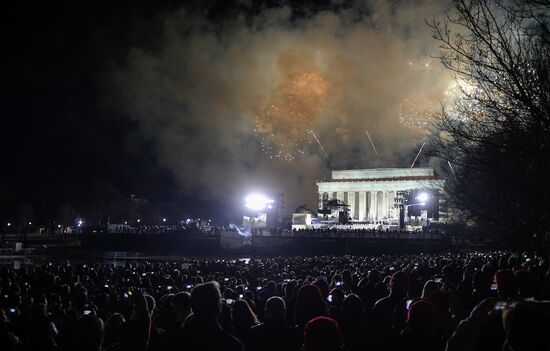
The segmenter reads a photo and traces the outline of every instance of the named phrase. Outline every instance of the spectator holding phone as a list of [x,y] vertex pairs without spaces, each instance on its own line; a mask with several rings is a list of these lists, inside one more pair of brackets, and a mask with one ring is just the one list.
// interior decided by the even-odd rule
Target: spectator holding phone
[[184,326],[182,342],[186,350],[200,351],[204,350],[235,351],[243,351],[245,346],[236,338],[221,328],[218,319],[220,315],[222,306],[222,301],[218,283],[214,282],[206,282],[208,283],[199,284],[194,287],[191,293],[191,303],[194,317],[188,324]]

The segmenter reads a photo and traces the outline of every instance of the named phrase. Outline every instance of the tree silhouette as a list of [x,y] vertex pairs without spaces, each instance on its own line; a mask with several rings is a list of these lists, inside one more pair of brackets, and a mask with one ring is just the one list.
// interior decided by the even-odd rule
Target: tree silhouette
[[440,171],[447,174],[446,189],[449,195],[449,204],[461,210],[470,220],[492,224],[507,238],[518,244],[540,238],[550,227],[550,110],[550,59],[548,21],[550,14],[550,1],[522,1],[505,6],[498,2],[483,0],[454,0],[455,11],[448,13],[444,20],[430,22],[435,38],[440,44],[439,58],[444,67],[454,72],[461,97],[454,103],[443,107],[433,127],[428,153],[440,160]]

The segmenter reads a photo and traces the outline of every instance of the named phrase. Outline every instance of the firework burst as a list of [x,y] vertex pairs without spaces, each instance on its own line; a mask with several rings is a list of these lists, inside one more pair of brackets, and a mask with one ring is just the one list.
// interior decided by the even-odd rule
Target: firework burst
[[481,108],[477,102],[477,98],[483,96],[483,90],[464,80],[454,80],[444,92],[444,100],[446,107],[445,112],[452,118],[466,122],[477,118],[483,115]]
[[413,92],[405,97],[400,103],[398,113],[399,122],[408,128],[413,129],[425,129],[431,121],[433,113],[436,111],[437,105],[437,100],[431,98],[424,94],[417,92]]
[[464,80],[452,80],[444,91],[440,97],[431,97],[423,93],[414,91],[406,96],[400,103],[398,113],[398,118],[400,123],[410,129],[420,130],[425,130],[433,120],[434,115],[439,114],[443,105],[445,108],[445,113],[452,118],[466,122],[478,118],[483,114],[477,102],[477,98],[481,97],[483,93],[482,89]]
[[262,102],[257,109],[255,131],[258,136],[262,149],[270,158],[275,158],[291,162],[304,153],[304,147],[317,139],[312,135],[311,128],[314,123],[318,121],[322,110],[326,103],[329,85],[317,69],[304,72],[290,74],[280,83],[273,98]]

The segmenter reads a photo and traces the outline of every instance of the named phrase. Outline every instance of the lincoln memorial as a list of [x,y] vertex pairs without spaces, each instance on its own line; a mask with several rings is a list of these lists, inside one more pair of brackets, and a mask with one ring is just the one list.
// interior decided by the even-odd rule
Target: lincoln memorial
[[[331,179],[317,182],[319,199],[337,199],[349,205],[349,217],[355,221],[379,221],[385,219],[397,219],[400,213],[396,205],[396,197],[401,193],[412,193],[425,190],[437,195],[443,188],[444,180],[438,176],[433,168],[377,168],[375,169],[347,170],[333,170]],[[434,200],[438,200],[439,196],[436,196]]]

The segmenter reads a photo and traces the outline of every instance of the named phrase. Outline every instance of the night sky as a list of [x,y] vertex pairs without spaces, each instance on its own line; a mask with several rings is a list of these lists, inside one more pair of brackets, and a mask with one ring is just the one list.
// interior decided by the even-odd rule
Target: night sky
[[[327,175],[330,168],[357,168],[407,166],[425,137],[425,117],[434,110],[452,87],[452,76],[443,72],[432,57],[436,46],[423,19],[441,15],[446,3],[435,1],[316,1],[315,5],[300,1],[188,1],[96,1],[86,2],[11,3],[5,10],[7,28],[4,42],[6,57],[4,111],[1,132],[0,219],[14,218],[19,206],[30,203],[39,222],[54,218],[63,202],[85,207],[98,182],[109,183],[124,196],[132,194],[147,198],[167,213],[182,212],[208,216],[224,223],[239,213],[244,195],[249,191],[285,192],[289,211],[301,204],[315,205],[315,180]],[[381,155],[375,155],[365,133],[367,127]]]

